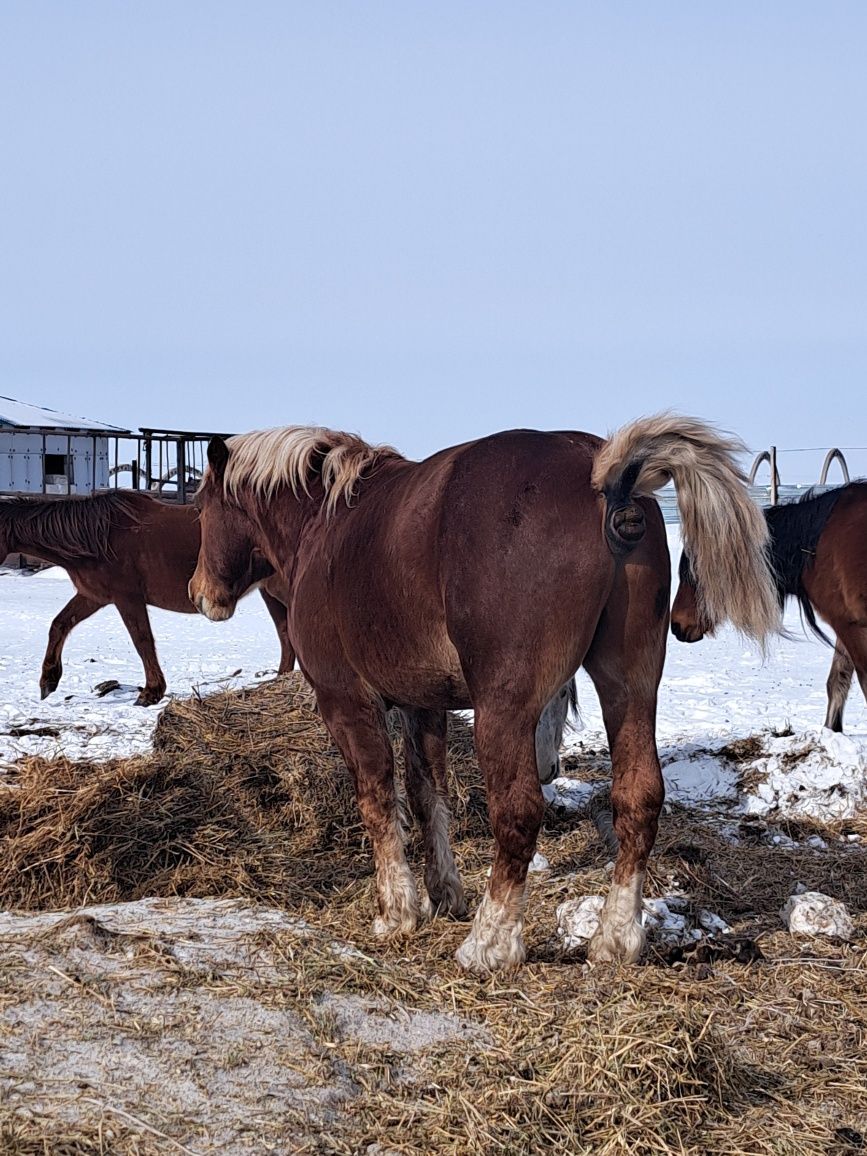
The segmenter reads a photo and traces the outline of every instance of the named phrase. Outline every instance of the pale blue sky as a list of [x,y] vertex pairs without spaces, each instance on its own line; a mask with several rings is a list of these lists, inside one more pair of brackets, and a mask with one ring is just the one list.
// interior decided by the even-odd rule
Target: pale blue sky
[[122,424],[238,429],[293,422],[323,422],[394,443],[413,456],[499,428],[521,425],[605,430],[633,416],[671,406],[718,420],[759,446],[867,445],[867,149],[867,4],[859,2],[598,3],[282,3],[203,0],[92,3],[5,0],[0,6],[0,393]]

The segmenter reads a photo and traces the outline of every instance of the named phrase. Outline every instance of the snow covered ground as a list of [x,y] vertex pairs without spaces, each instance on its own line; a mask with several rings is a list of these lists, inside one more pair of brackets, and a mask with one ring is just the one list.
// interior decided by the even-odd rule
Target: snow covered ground
[[[96,759],[141,752],[148,748],[160,709],[134,706],[138,686],[143,685],[143,667],[115,608],[108,606],[73,630],[63,651],[64,674],[56,692],[41,702],[38,683],[50,622],[75,591],[64,570],[54,568],[31,574],[0,570],[0,621],[2,628],[0,655],[0,765],[25,753]],[[186,696],[196,687],[203,693],[252,683],[275,675],[280,651],[274,626],[258,593],[243,600],[232,620],[218,626],[197,614],[183,615],[150,609],[151,623],[170,695]],[[121,687],[100,699],[93,688],[107,680],[116,680]],[[10,731],[50,732],[12,735]]]
[[[862,780],[867,776],[867,707],[856,683],[848,701],[843,739],[821,732],[825,711],[825,681],[832,656],[829,648],[804,634],[795,605],[789,606],[786,619],[793,638],[774,641],[764,662],[757,649],[726,628],[719,637],[689,646],[671,639],[660,693],[658,735],[670,798],[696,803],[734,797],[736,775],[729,765],[706,754],[731,740],[763,732],[793,732],[786,737],[768,740],[759,782],[746,807],[757,813],[768,811],[789,795],[788,811],[844,816],[859,806]],[[3,641],[0,650],[0,765],[27,752],[94,758],[144,751],[148,746],[159,709],[136,707],[133,700],[142,679],[141,664],[115,610],[109,606],[73,631],[64,652],[64,676],[57,691],[42,703],[37,682],[50,621],[74,592],[65,572],[54,568],[32,576],[0,571],[0,617]],[[150,611],[154,632],[171,696],[248,684],[274,674],[280,651],[273,626],[258,595],[246,598],[229,624],[213,624],[199,616]],[[600,711],[590,680],[581,672],[578,683],[582,726],[569,741],[582,746],[605,745]],[[779,779],[786,755],[809,746],[811,751]],[[100,699],[92,688],[110,678],[122,687]],[[668,527],[674,565],[679,553],[679,528]]]

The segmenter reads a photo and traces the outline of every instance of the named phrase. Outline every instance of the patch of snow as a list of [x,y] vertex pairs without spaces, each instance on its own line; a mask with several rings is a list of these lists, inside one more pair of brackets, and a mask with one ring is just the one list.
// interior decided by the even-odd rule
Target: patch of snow
[[706,756],[673,760],[662,767],[667,799],[688,806],[701,806],[717,802],[731,802],[736,799],[738,777],[732,766],[717,758]]
[[586,809],[592,797],[600,788],[600,783],[585,783],[565,776],[561,776],[554,779],[551,783],[541,786],[544,799],[553,806],[568,812],[580,812]]
[[718,915],[708,910],[702,909],[698,913],[698,920],[702,928],[711,935],[728,934],[731,929],[729,924]]
[[854,930],[851,918],[843,903],[819,892],[803,891],[790,897],[779,914],[791,933],[812,936],[829,936],[847,940],[851,938]]
[[[697,941],[707,936],[713,937],[730,932],[730,926],[715,913],[702,909],[694,913],[687,898],[681,895],[668,895],[663,898],[647,898],[643,900],[641,916],[643,926],[650,937],[667,945],[682,945]],[[556,913],[557,933],[567,951],[585,945],[596,932],[604,902],[602,895],[589,895],[559,904]]]
[[765,752],[750,763],[750,787],[744,798],[744,809],[747,814],[764,815],[774,811],[784,815],[799,815],[826,820],[852,817],[864,803],[867,789],[867,745],[851,737],[823,729],[786,737],[769,737],[765,743]]
[[576,900],[569,900],[559,905],[556,912],[557,934],[563,941],[563,946],[569,950],[585,945],[592,937],[598,928],[600,915],[604,904],[604,897],[600,895],[588,895]]
[[[3,628],[3,645],[0,651],[0,768],[25,755],[98,760],[143,753],[150,748],[155,724],[168,697],[158,707],[140,707],[133,704],[144,677],[141,663],[115,608],[109,605],[78,626],[68,638],[63,655],[64,672],[57,691],[41,701],[38,683],[51,620],[76,592],[65,571],[58,566],[31,574],[0,569],[0,616]],[[187,696],[195,687],[207,691],[252,685],[276,673],[280,647],[273,624],[258,593],[243,599],[231,621],[217,625],[197,614],[177,614],[150,608],[149,613],[159,655],[171,695]],[[110,678],[121,684],[119,690],[99,699],[93,687]]]
[[[656,938],[667,944],[678,944],[693,936],[688,933],[686,914],[674,910],[664,898],[650,898],[643,901],[642,921],[646,930]],[[702,937],[699,930],[697,938]]]

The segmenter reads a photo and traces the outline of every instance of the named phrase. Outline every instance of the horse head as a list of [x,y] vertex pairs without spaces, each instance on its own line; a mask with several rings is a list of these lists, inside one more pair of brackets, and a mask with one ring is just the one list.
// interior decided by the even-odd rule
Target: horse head
[[188,587],[189,596],[198,611],[213,621],[223,621],[232,617],[238,601],[247,593],[274,573],[274,568],[260,549],[258,528],[250,512],[243,503],[226,492],[225,472],[231,451],[224,438],[213,437],[208,447],[209,467],[194,500],[200,516],[201,545],[196,568]]
[[671,632],[679,641],[689,643],[697,642],[713,632],[712,626],[701,608],[699,593],[688,555],[684,551],[681,555],[679,566],[679,584],[671,613]]

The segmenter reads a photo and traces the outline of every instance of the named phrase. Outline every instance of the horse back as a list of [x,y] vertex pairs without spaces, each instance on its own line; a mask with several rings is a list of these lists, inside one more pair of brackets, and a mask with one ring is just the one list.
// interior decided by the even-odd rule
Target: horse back
[[[296,632],[302,648],[324,667],[331,662],[329,647],[340,648],[361,676],[387,698],[391,687],[427,679],[425,687],[414,686],[414,704],[466,700],[466,672],[480,657],[508,649],[535,647],[540,637],[559,634],[550,624],[562,624],[558,664],[573,669],[588,630],[592,633],[613,583],[615,563],[603,537],[603,504],[589,485],[597,439],[586,434],[518,431],[499,434],[454,448],[419,463],[395,461],[361,484],[356,507],[342,510],[309,537],[299,561],[295,601],[304,620]],[[337,619],[336,632],[324,625],[328,620]],[[583,622],[578,640],[574,623]]]

